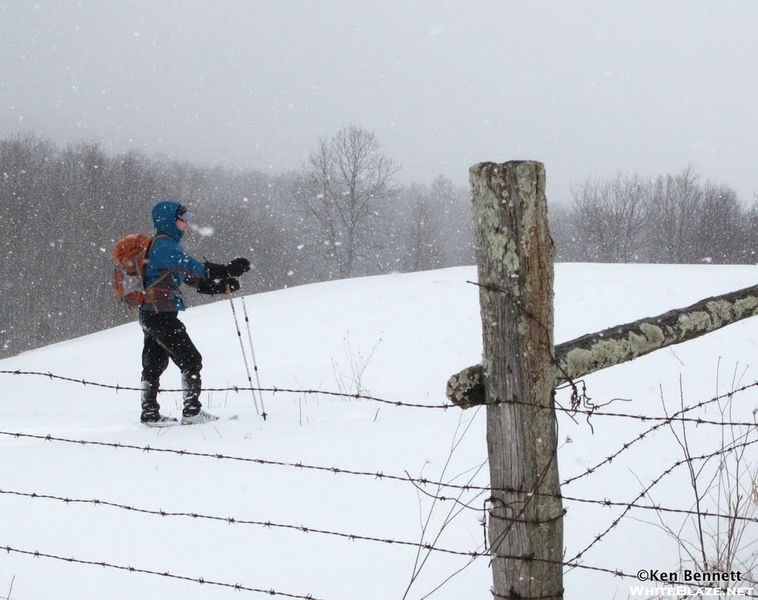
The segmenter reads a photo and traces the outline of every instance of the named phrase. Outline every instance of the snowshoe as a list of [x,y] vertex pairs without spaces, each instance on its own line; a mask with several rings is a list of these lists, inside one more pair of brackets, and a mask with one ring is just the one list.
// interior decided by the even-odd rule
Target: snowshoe
[[141,423],[149,427],[168,427],[180,425],[179,420],[173,417],[170,417],[159,414],[153,416],[143,416],[141,419]]
[[181,425],[185,425],[201,424],[219,420],[218,416],[211,414],[201,409],[199,412],[193,415],[182,415]]

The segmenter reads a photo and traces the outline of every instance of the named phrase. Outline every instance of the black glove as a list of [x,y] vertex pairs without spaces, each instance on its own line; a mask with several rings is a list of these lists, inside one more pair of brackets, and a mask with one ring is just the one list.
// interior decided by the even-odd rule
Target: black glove
[[245,258],[242,257],[233,259],[227,266],[227,269],[229,276],[238,277],[245,273],[249,271],[251,267],[250,261]]
[[250,270],[250,262],[245,258],[236,258],[227,265],[205,262],[206,270],[206,278],[211,279],[223,279],[229,277],[237,277]]
[[240,282],[235,278],[231,277],[224,279],[221,283],[223,284],[225,293],[229,293],[237,291],[240,289]]
[[210,295],[235,292],[241,288],[238,280],[234,278],[224,278],[222,279],[203,279],[198,282],[197,289],[198,293]]
[[207,262],[205,263],[206,271],[206,279],[211,280],[220,280],[229,277],[228,268],[224,265],[213,263]]

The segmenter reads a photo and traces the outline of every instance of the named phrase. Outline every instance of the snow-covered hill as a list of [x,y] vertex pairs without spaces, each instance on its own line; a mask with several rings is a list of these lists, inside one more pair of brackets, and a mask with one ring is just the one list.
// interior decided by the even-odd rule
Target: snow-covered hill
[[[222,415],[240,414],[239,420],[156,431],[140,426],[138,392],[32,375],[0,374],[0,547],[11,549],[0,554],[0,596],[20,600],[175,598],[202,600],[255,597],[266,591],[329,600],[423,598],[489,598],[489,561],[464,555],[484,548],[482,519],[486,493],[469,489],[455,503],[456,489],[444,489],[445,500],[433,500],[436,489],[378,474],[487,486],[484,410],[415,408],[310,391],[360,393],[395,403],[442,405],[448,376],[480,359],[481,345],[475,268],[455,269],[331,282],[246,297],[262,387],[304,391],[263,393],[268,421],[257,416],[251,391],[212,391],[204,395],[205,407]],[[556,271],[556,342],[756,283],[756,267],[559,264]],[[757,322],[750,320],[690,342],[587,377],[587,392],[597,405],[616,399],[606,410],[650,416],[671,412],[758,379],[755,362]],[[0,361],[0,371],[34,371],[113,386],[137,387],[142,333],[131,324]],[[663,428],[646,436],[607,465],[563,487],[566,496],[628,502],[683,456],[671,433]],[[580,559],[585,565],[634,573],[641,569],[675,570],[680,564],[676,544],[656,526],[658,513],[635,509]],[[203,357],[206,388],[246,387],[248,382],[229,300],[187,311],[183,318]],[[622,448],[652,425],[636,419],[594,416],[591,420],[560,415],[560,479],[568,481]],[[570,559],[608,528],[624,509],[567,500],[566,555]],[[566,571],[566,597],[626,598],[635,581],[584,568]],[[649,502],[689,509],[693,502],[685,468],[678,468],[652,489]],[[724,428],[703,426],[692,432],[693,455],[705,452],[721,437]],[[753,389],[735,396],[732,418],[751,419],[758,397]],[[164,412],[178,412],[178,393],[161,394]],[[162,381],[165,388],[179,388],[179,372],[172,365]],[[425,543],[461,554],[420,549]],[[713,407],[697,414],[721,418]],[[676,524],[683,518],[676,514],[661,517]],[[751,446],[746,458],[757,458]]]

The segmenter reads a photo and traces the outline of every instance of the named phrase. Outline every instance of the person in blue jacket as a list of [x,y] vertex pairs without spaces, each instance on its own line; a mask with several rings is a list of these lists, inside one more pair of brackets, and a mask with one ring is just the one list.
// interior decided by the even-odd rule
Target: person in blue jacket
[[189,222],[195,216],[177,201],[164,201],[156,204],[152,210],[152,219],[156,232],[149,250],[144,273],[145,300],[139,310],[139,321],[144,333],[141,385],[141,423],[153,426],[178,425],[178,420],[161,414],[157,397],[161,377],[171,359],[181,371],[183,395],[182,424],[209,422],[218,418],[203,410],[199,399],[202,388],[201,374],[202,357],[178,317],[178,312],[186,309],[180,287],[184,284],[196,288],[199,293],[210,294],[230,293],[240,288],[238,277],[250,269],[250,262],[245,258],[236,258],[226,265],[199,261],[183,251],[180,244]]

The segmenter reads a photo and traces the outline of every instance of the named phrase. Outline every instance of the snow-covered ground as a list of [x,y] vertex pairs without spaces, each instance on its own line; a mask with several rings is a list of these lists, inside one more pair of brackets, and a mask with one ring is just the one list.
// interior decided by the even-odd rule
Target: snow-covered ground
[[[239,419],[206,425],[155,430],[140,426],[138,392],[28,375],[0,374],[0,547],[13,549],[0,554],[0,596],[20,600],[175,598],[199,600],[255,597],[267,592],[328,600],[426,598],[459,599],[491,598],[488,560],[415,547],[419,543],[464,553],[483,550],[485,493],[472,488],[455,503],[456,489],[442,490],[447,500],[433,500],[437,489],[379,475],[487,486],[484,410],[418,408],[311,392],[361,393],[397,403],[443,405],[446,378],[480,359],[481,339],[474,267],[318,284],[246,297],[262,387],[308,391],[263,393],[268,420],[258,417],[250,391],[215,391],[204,394],[206,408],[221,415],[239,414]],[[757,267],[558,264],[556,270],[556,343],[756,283]],[[695,403],[758,379],[755,361],[758,321],[748,320],[698,339],[586,377],[587,393],[597,405],[616,399],[605,411],[655,416]],[[137,387],[142,333],[134,323],[0,361],[0,371],[35,371],[115,386]],[[670,430],[662,428],[633,444],[610,463],[564,486],[565,496],[628,503],[683,456]],[[680,558],[676,543],[661,530],[658,512],[634,510],[580,558],[583,565],[632,573],[644,569],[677,570]],[[637,419],[560,414],[560,479],[569,481],[622,448],[654,424]],[[204,357],[204,385],[209,388],[245,387],[248,380],[228,299],[189,311],[182,317]],[[566,558],[573,558],[622,513],[622,508],[566,500]],[[566,598],[627,598],[636,581],[576,567],[565,572]],[[652,489],[646,502],[688,510],[693,504],[686,467],[678,467]],[[704,425],[690,428],[691,454],[703,454],[720,445],[725,428]],[[758,397],[753,388],[734,397],[731,420],[752,420]],[[178,413],[178,393],[161,394],[164,412]],[[164,376],[163,387],[179,388],[179,375],[173,364]],[[676,529],[683,516],[664,512],[659,517]],[[722,417],[712,404],[696,416],[717,420]],[[246,342],[240,299],[236,310]],[[753,445],[745,458],[758,465]]]

